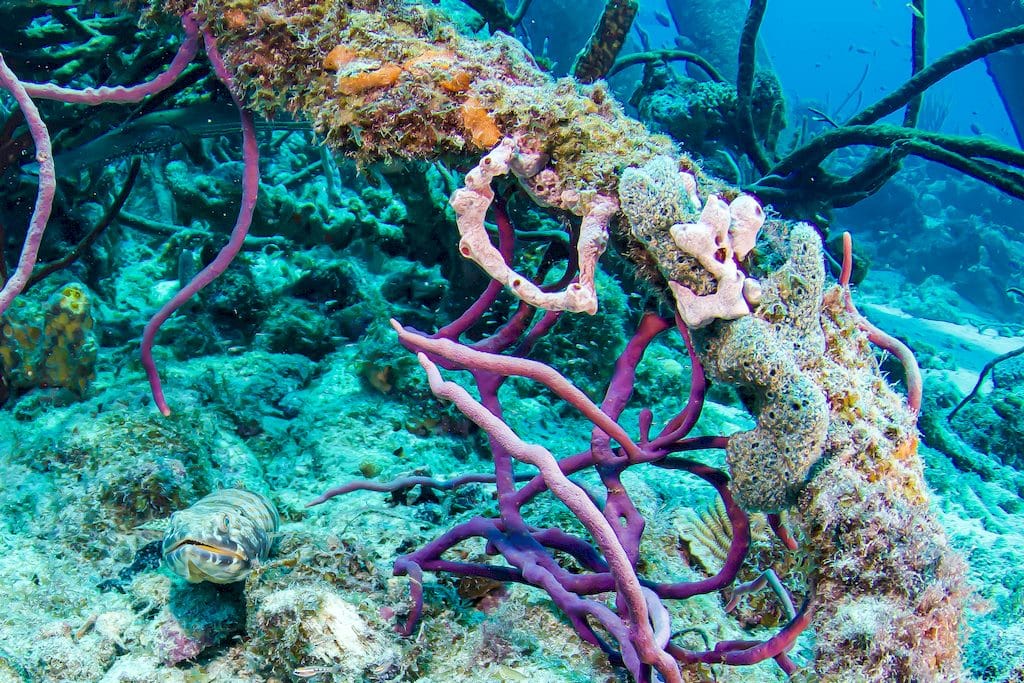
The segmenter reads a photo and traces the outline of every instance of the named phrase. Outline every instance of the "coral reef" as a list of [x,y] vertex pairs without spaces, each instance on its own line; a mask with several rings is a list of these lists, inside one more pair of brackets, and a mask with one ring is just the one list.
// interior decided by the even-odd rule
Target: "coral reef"
[[[0,71],[23,111],[38,154],[39,195],[17,271],[0,294],[4,309],[26,283],[53,201],[54,167],[48,134],[32,97],[90,104],[136,101],[183,77],[200,44],[238,110],[244,161],[199,171],[182,158],[162,165],[150,191],[204,231],[241,203],[227,246],[216,252],[178,236],[131,276],[146,284],[141,309],[181,286],[142,331],[142,363],[164,421],[139,413],[141,393],[119,394],[114,376],[76,412],[20,401],[11,417],[34,423],[10,442],[11,489],[2,491],[3,525],[26,526],[26,567],[38,567],[55,538],[119,579],[93,586],[0,563],[15,592],[45,606],[44,621],[20,608],[12,618],[29,638],[18,665],[55,680],[152,679],[204,659],[187,674],[238,680],[295,677],[379,680],[440,676],[478,660],[493,679],[507,660],[542,658],[536,638],[503,629],[518,616],[573,656],[574,677],[625,669],[638,683],[705,679],[720,664],[749,668],[752,681],[796,673],[802,666],[823,680],[952,680],[962,676],[958,636],[966,597],[964,569],[931,510],[914,429],[920,398],[909,370],[907,403],[887,385],[869,342],[881,337],[852,306],[847,262],[837,287],[827,287],[821,241],[812,227],[769,216],[753,198],[712,178],[624,113],[605,87],[549,78],[520,44],[500,34],[486,41],[462,34],[438,12],[417,4],[377,0],[326,3],[174,0],[145,7],[148,18],[180,17],[186,34],[169,70],[135,88],[41,86]],[[137,563],[143,524],[223,495],[234,487],[273,491],[258,521],[244,587],[184,586]],[[260,147],[250,109],[269,118],[282,112],[310,122],[328,146],[353,157],[363,178],[340,190],[329,154],[317,160],[327,179],[312,197],[295,197],[287,186],[311,174],[309,163],[261,184]],[[564,315],[597,312],[607,304],[597,263],[610,244],[638,274],[640,322],[628,320],[623,289],[612,288],[606,329],[574,342],[594,363],[587,395],[559,370],[570,341],[540,344]],[[725,511],[714,543],[725,549],[721,567],[685,567],[676,543],[644,532],[669,527],[662,508],[681,479],[696,477]],[[84,392],[89,308],[81,290],[67,288],[51,303],[38,364]],[[441,187],[393,189],[378,163],[455,158],[468,166],[463,181],[444,168]],[[304,517],[303,505],[320,482],[352,478],[315,502],[366,489],[392,494],[387,506],[344,502],[323,517]],[[752,111],[753,61],[746,61],[735,92],[737,143],[759,164]],[[707,380],[734,392],[746,417],[694,432],[706,406]],[[152,351],[170,340],[181,360],[170,373],[174,415],[163,395]],[[449,193],[459,243],[441,218],[415,222],[408,196],[422,191],[427,214],[449,215],[435,198]],[[679,337],[661,345],[659,371],[639,368],[648,348],[669,329]],[[525,231],[540,207],[563,221],[558,231]],[[295,534],[269,554],[279,520],[274,505]],[[230,279],[214,281],[247,245],[250,250]],[[413,358],[398,359],[398,343],[414,353],[427,378],[413,377]],[[223,545],[234,524],[208,513]],[[753,541],[751,515],[763,512],[769,529]],[[740,50],[751,50],[757,22],[747,21]],[[381,333],[385,315],[393,315],[398,341]],[[512,17],[478,2],[495,25]],[[552,356],[550,366],[529,357],[535,346]],[[469,371],[470,381],[447,379],[441,372]],[[591,663],[578,639],[605,656]],[[443,661],[468,641],[473,654]],[[693,624],[715,623],[699,643]],[[27,354],[9,354],[12,377]],[[397,608],[400,592],[407,584],[413,600]],[[465,473],[468,459],[493,472]],[[481,271],[460,270],[459,258],[469,258]],[[548,250],[523,248],[528,234]],[[178,327],[159,328],[180,308]],[[225,355],[184,361],[194,351]],[[756,592],[771,587],[776,605]]]
[[[811,552],[822,560],[815,579],[815,591],[836,592],[815,614],[820,652],[829,662],[816,669],[827,681],[863,677],[873,680],[951,679],[959,675],[957,632],[967,594],[961,583],[964,566],[929,513],[912,421],[881,377],[873,358],[864,352],[865,339],[851,332],[857,321],[845,310],[839,288],[824,293],[824,268],[817,234],[808,226],[791,227],[771,221],[767,247],[788,259],[762,279],[762,295],[754,314],[732,321],[718,321],[696,335],[695,342],[710,376],[737,385],[758,422],[756,429],[734,435],[726,447],[736,498],[751,509],[777,511],[798,504]],[[848,623],[851,612],[883,598],[889,602],[875,614],[885,615],[867,649],[854,637],[835,636],[840,622]],[[883,537],[890,546],[882,572],[894,585],[876,593],[871,545]],[[669,166],[656,177],[647,172],[641,182],[680,188],[677,172]],[[664,258],[658,273],[670,272],[678,263],[667,246],[647,252]],[[871,501],[871,507],[849,512],[842,496]],[[631,223],[643,226],[643,210]],[[643,196],[657,196],[658,192],[646,189]],[[840,603],[848,610],[836,617]]]

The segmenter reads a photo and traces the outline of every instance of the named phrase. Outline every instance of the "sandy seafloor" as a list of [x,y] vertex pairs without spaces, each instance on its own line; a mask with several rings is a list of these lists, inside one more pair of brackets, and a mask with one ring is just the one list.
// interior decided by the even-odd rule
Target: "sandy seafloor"
[[[412,639],[393,633],[392,615],[405,609],[406,579],[389,576],[394,555],[430,539],[452,522],[495,507],[488,485],[477,485],[422,501],[414,490],[401,505],[383,494],[360,491],[307,511],[303,505],[331,485],[370,474],[382,480],[420,470],[440,476],[487,469],[478,435],[438,434],[429,428],[433,405],[373,388],[360,378],[358,347],[350,344],[317,364],[304,357],[253,351],[188,360],[160,359],[174,415],[164,419],[154,408],[130,349],[103,350],[95,385],[83,402],[51,406],[46,392],[29,393],[0,413],[0,587],[0,681],[250,681],[301,680],[288,672],[302,666],[321,666],[313,680],[621,681],[593,648],[583,645],[540,592],[529,588],[463,590],[449,577],[428,577],[425,617]],[[966,660],[981,680],[1001,680],[1024,654],[1024,627],[1017,617],[1024,602],[1024,529],[1019,498],[1011,483],[956,470],[948,458],[925,446],[922,451],[936,511],[954,544],[968,559],[977,596],[965,636]],[[116,577],[159,532],[134,527],[161,506],[169,510],[196,492],[233,484],[268,492],[286,520],[273,559],[242,587],[189,586],[163,569],[141,571],[113,590],[100,591],[99,583]],[[951,379],[966,390],[987,356],[1024,343],[975,318],[973,325],[915,320],[900,312],[899,283],[880,273],[857,294],[863,312],[943,362],[926,362],[926,386]],[[692,481],[656,474],[628,479],[649,522],[646,548],[668,558],[654,570],[682,577],[699,575],[678,550],[689,508],[700,510],[710,501],[709,492]],[[586,426],[525,383],[515,382],[509,394],[508,422],[558,454],[579,448]],[[676,628],[698,624],[719,639],[743,634],[714,594],[684,602],[674,612]],[[686,392],[687,370],[676,349],[655,344],[641,368],[640,380],[657,375],[661,387]],[[738,408],[709,403],[699,429],[724,434],[750,426]],[[714,667],[719,681],[782,680],[772,663],[749,668]],[[531,519],[573,525],[566,512],[543,502]],[[805,661],[811,644],[805,636],[793,657]],[[469,544],[467,557],[483,549]],[[635,425],[635,410],[623,422]]]

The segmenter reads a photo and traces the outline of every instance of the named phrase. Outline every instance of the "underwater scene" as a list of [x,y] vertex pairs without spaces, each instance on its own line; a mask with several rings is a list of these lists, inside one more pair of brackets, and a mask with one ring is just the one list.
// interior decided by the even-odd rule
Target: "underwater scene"
[[0,683],[503,682],[553,683],[1024,682],[1024,40],[1024,2],[1006,0],[0,0]]

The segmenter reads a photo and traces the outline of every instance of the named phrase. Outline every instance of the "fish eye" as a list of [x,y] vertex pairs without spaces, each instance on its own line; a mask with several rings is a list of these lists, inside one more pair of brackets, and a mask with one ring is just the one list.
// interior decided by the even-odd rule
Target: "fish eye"
[[219,525],[219,530],[222,532],[227,533],[230,527],[230,516],[225,515],[222,519]]

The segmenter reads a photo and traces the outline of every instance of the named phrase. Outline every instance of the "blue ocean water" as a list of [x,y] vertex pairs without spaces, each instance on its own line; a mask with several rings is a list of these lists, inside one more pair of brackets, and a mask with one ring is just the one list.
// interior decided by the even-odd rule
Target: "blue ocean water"
[[826,4],[794,0],[518,0],[252,0],[130,3],[0,0],[0,599],[0,681],[306,681],[1019,681],[1024,674],[1023,278],[1019,232],[1024,191],[1024,8],[1018,2],[863,0]]

